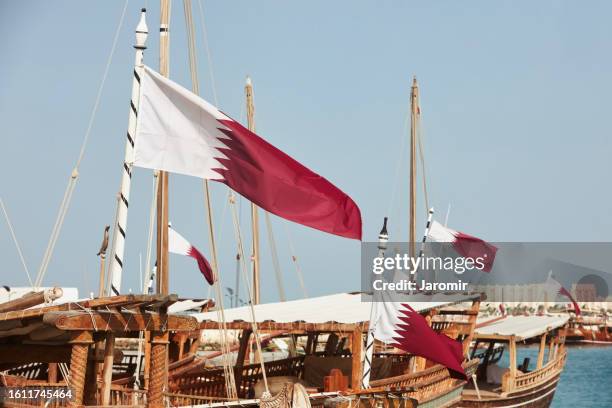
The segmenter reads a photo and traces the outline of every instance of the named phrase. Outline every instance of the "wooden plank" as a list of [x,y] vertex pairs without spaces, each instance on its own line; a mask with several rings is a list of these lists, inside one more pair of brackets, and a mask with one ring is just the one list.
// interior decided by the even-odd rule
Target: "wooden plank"
[[163,331],[167,330],[174,331],[197,330],[197,323],[195,319],[189,316],[171,315],[162,315],[148,312],[144,313],[105,311],[91,311],[90,313],[84,312],[52,312],[46,313],[43,317],[43,322],[63,330],[84,330],[125,332],[140,331],[152,331],[150,330]]

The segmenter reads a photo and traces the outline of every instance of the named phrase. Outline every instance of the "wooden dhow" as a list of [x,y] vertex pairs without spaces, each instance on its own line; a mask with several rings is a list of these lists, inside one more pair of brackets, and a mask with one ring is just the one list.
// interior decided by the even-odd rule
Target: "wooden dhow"
[[[548,407],[551,403],[566,359],[565,336],[568,316],[502,316],[481,322],[476,327],[471,357],[479,360],[474,380],[465,387],[460,407]],[[539,344],[537,361],[534,369],[529,370],[529,358],[525,359],[519,366],[517,362],[517,343],[537,339]],[[509,354],[509,368],[503,368],[497,365],[506,349]]]

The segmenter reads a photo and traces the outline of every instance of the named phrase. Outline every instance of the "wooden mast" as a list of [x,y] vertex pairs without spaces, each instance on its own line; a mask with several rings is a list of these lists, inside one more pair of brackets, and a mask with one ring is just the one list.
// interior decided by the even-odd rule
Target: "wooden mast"
[[[251,203],[252,238],[252,247],[253,265],[252,270],[253,292],[253,300],[254,304],[260,304],[260,261],[259,228],[259,216],[258,207],[253,203]],[[253,89],[251,79],[247,76],[245,88],[246,103],[247,121],[247,126],[250,131],[255,132],[255,121],[254,117],[255,111],[253,96]]]
[[[164,171],[159,171],[158,180],[157,209],[157,293],[162,294],[169,294],[169,273],[168,250],[168,173]],[[169,71],[169,28],[170,0],[161,0],[160,19],[160,64],[159,71],[161,75],[168,77]]]
[[[145,369],[148,368],[148,385],[147,408],[161,408],[165,406],[163,393],[167,386],[168,377],[167,372],[169,334],[167,330],[146,332],[147,355],[145,359]],[[157,293],[167,295],[169,291],[168,233],[168,173],[160,170],[158,174],[157,212]],[[159,73],[167,78],[169,74],[169,36],[170,0],[160,0],[160,65]]]
[[418,88],[416,76],[413,79],[411,90],[411,118],[410,141],[410,198],[409,231],[409,253],[412,258],[416,256],[416,176],[417,171],[416,166],[417,127],[418,115]]

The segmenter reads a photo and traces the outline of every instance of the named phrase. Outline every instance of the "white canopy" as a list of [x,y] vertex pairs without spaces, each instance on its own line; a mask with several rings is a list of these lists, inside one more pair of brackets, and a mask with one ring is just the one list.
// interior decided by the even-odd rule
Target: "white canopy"
[[509,336],[514,335],[517,340],[522,340],[538,336],[550,330],[562,327],[569,319],[569,315],[563,315],[559,316],[506,316],[502,318],[495,318],[477,322],[477,327],[475,331],[476,336],[480,338],[486,338],[489,336]]
[[[289,323],[295,322],[318,323],[333,322],[343,324],[353,324],[365,322],[370,320],[371,306],[371,295],[364,295],[362,300],[362,293],[342,293],[330,295],[282,302],[255,305],[255,315],[258,323],[264,322]],[[416,311],[423,312],[435,308],[470,300],[478,296],[466,296],[459,299],[457,295],[437,295],[431,296],[413,295],[414,301],[407,301]],[[227,322],[250,322],[251,318],[249,305],[225,310],[225,318]],[[199,322],[208,321],[218,322],[217,311],[192,314]]]

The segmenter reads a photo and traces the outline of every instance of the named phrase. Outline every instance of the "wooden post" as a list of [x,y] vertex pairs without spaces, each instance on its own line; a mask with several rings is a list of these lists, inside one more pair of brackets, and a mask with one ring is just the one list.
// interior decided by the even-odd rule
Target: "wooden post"
[[144,364],[143,374],[144,378],[144,389],[147,390],[149,389],[149,380],[151,360],[151,332],[145,330],[144,335],[144,358],[143,356]]
[[87,331],[78,331],[73,334],[70,342],[72,346],[70,365],[70,384],[73,398],[70,403],[70,406],[76,406],[78,407],[83,405],[84,388],[85,382],[89,346],[93,341],[91,332]]
[[48,363],[48,379],[47,381],[52,384],[53,384],[57,383],[58,377],[57,378],[58,367],[57,363]]
[[110,397],[112,378],[114,351],[115,336],[112,332],[108,332],[106,335],[104,352],[104,356],[102,378],[102,405],[110,405]]
[[511,377],[514,379],[516,376],[516,346],[515,337],[511,336],[509,340],[509,366]]
[[240,398],[244,397],[241,386],[245,358],[247,354],[247,350],[250,344],[249,339],[251,335],[252,331],[249,329],[244,329],[240,337],[240,341],[239,348],[237,356],[236,364],[234,368],[234,376],[236,387],[237,393]]
[[537,366],[536,368],[539,369],[543,367],[544,355],[546,347],[546,343],[547,333],[545,333],[541,335],[541,336],[538,355]]
[[[260,304],[260,271],[259,262],[260,258],[259,241],[259,220],[258,207],[253,203],[251,203],[252,236],[252,246],[253,266],[252,270],[253,276],[252,280],[253,284],[253,300],[254,304]],[[255,111],[253,96],[253,88],[250,78],[247,78],[245,89],[246,102],[247,124],[249,130],[253,132],[255,131],[255,121],[254,117]]]
[[470,331],[468,335],[463,342],[463,352],[464,356],[467,356],[469,352],[469,348],[474,336],[474,332],[476,324],[477,316],[480,306],[480,299],[473,301],[470,311],[476,312],[468,317],[468,321],[470,325]]
[[554,335],[551,335],[550,344],[549,342],[549,347],[548,360],[546,361],[550,361],[553,359],[553,355],[554,349],[555,339]]
[[361,386],[362,370],[363,370],[362,363],[362,359],[363,341],[361,328],[358,326],[353,330],[352,337],[352,360],[351,383],[351,388],[354,390],[360,390]]
[[[159,171],[158,182],[157,209],[157,263],[158,267],[157,271],[157,293],[164,294],[169,294],[169,273],[168,250],[168,174],[164,171]],[[161,0],[160,13],[160,74],[168,78],[169,72],[169,28],[170,6],[170,0]]]
[[167,365],[168,332],[151,332],[151,354],[149,378],[149,384],[147,403],[148,407],[153,408],[164,408],[164,404],[163,391],[164,393]]
[[[98,376],[98,372],[97,371],[98,365],[94,358],[89,358],[87,364],[85,385],[84,388],[84,405],[98,405],[97,396],[98,384],[97,380]],[[94,352],[95,355],[95,347],[90,347]]]

